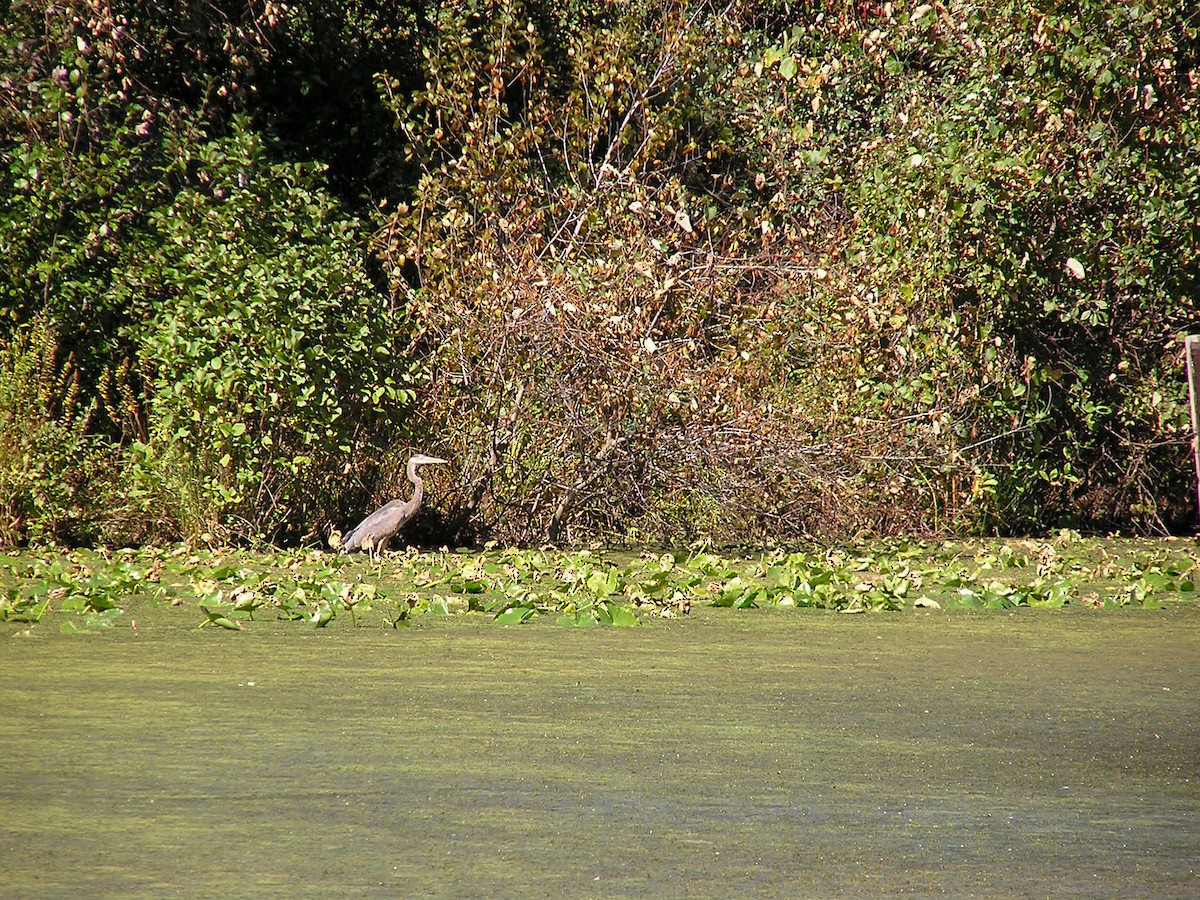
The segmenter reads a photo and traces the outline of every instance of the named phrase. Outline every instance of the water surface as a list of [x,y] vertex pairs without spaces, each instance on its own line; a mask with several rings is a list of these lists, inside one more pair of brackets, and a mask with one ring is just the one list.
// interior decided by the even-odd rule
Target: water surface
[[398,632],[372,627],[309,630],[295,623],[259,621],[245,633],[193,628],[196,617],[171,609],[130,610],[138,626],[73,637],[39,627],[0,648],[0,848],[0,894],[7,896],[432,896],[1091,897],[1200,896],[1199,609],[839,615],[811,612],[699,610],[685,620],[632,629],[566,630],[547,625],[501,627],[444,620]]

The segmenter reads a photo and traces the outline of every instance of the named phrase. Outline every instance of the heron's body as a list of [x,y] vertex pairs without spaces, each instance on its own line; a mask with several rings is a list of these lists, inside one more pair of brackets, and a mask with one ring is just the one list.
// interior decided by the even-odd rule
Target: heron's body
[[381,553],[386,547],[386,543],[415,514],[416,510],[407,508],[411,502],[396,498],[371,514],[352,531],[344,540],[344,550],[366,549]]
[[409,500],[397,499],[389,502],[365,518],[342,542],[342,552],[364,549],[373,555],[383,552],[388,542],[416,513],[420,507],[423,496],[423,482],[415,470],[419,464],[445,463],[445,460],[421,454],[416,454],[409,459],[406,469],[407,477],[414,486],[414,494]]

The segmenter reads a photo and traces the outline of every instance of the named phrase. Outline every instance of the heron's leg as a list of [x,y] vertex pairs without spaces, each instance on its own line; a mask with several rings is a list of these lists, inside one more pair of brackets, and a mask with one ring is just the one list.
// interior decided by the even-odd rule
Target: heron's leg
[[388,541],[389,542],[391,535],[389,535],[382,538],[379,542],[378,549],[381,555],[386,549]]

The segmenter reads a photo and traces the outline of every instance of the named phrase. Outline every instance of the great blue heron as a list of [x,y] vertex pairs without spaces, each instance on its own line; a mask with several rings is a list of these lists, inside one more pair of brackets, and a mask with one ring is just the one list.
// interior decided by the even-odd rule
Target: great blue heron
[[438,464],[448,462],[443,459],[418,453],[409,458],[406,468],[407,477],[414,487],[414,494],[409,500],[397,499],[389,502],[365,518],[342,542],[342,553],[364,548],[373,556],[384,551],[387,543],[415,514],[420,507],[423,496],[423,482],[417,473],[417,466],[425,464]]

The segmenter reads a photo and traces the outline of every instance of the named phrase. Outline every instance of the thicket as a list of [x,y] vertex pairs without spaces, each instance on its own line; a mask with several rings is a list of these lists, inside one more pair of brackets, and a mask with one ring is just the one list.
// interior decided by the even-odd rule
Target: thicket
[[452,4],[195,3],[180,11],[142,2],[15,2],[0,34],[0,153],[6,177],[0,196],[0,486],[0,540],[318,539],[397,487],[396,464],[413,447],[453,459],[431,492],[441,516],[431,533],[444,540],[745,540],[869,532],[1022,531],[1057,526],[1159,530],[1187,523],[1190,476],[1180,334],[1195,326],[1200,260],[1200,14],[1176,4],[882,3],[467,2]]
[[[70,404],[35,378],[10,378],[12,399],[4,413],[11,437],[0,446],[0,464],[13,498],[0,534],[8,539],[43,536],[76,540],[138,541],[168,538],[315,540],[347,509],[367,504],[377,463],[404,432],[421,360],[409,353],[406,317],[371,278],[362,222],[328,189],[323,161],[290,159],[272,150],[268,131],[253,124],[254,99],[272,61],[271,35],[291,12],[284,4],[197,4],[184,13],[152,3],[15,3],[4,33],[4,160],[8,176],[0,210],[3,331],[18,376],[27,357],[68,357],[76,369]],[[44,420],[64,433],[58,445],[23,425]],[[87,428],[76,428],[70,411],[77,403],[93,410]],[[90,485],[87,494],[62,490],[57,483]],[[29,338],[31,321],[48,323]]]

